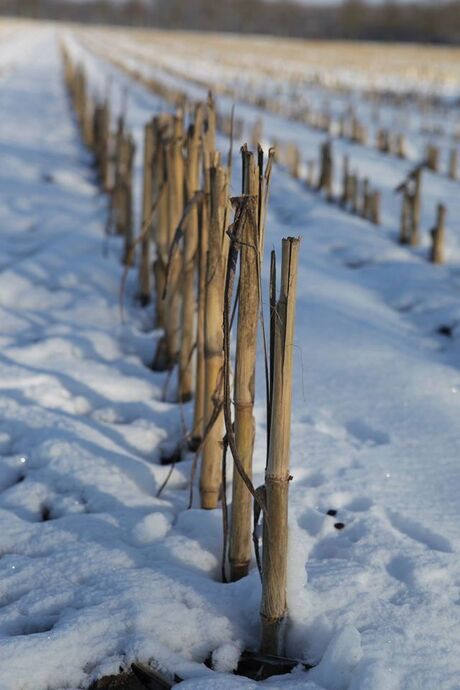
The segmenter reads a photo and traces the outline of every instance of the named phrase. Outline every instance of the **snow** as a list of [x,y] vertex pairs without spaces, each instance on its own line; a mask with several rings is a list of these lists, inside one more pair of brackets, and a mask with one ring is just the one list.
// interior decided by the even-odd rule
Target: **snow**
[[[202,512],[196,505],[187,511],[191,458],[177,464],[161,497],[155,496],[170,469],[157,463],[163,450],[179,439],[192,411],[163,400],[164,375],[148,370],[158,334],[149,330],[153,312],[135,306],[136,275],[128,277],[125,324],[121,323],[118,305],[121,245],[117,238],[104,239],[106,200],[99,195],[89,159],[80,142],[63,86],[55,28],[18,30],[17,44],[29,43],[31,52],[16,51],[14,70],[1,73],[0,145],[2,149],[0,225],[0,346],[0,690],[76,690],[139,659],[185,678],[177,687],[191,690],[277,688],[316,690],[455,690],[459,677],[460,531],[459,508],[460,395],[458,323],[458,184],[426,175],[427,200],[422,220],[425,233],[431,224],[434,200],[442,193],[449,209],[449,263],[440,267],[426,263],[426,247],[414,251],[396,244],[396,201],[379,230],[323,201],[277,166],[274,175],[267,232],[267,252],[286,235],[302,235],[294,364],[295,368],[292,428],[287,653],[317,667],[259,683],[230,674],[241,649],[258,648],[260,581],[255,566],[248,577],[234,584],[220,583],[221,512]],[[110,77],[113,102],[119,101],[128,77],[92,55],[67,29],[62,35],[72,51],[85,61],[92,87],[104,90]],[[130,84],[128,118],[138,144],[136,186],[139,199],[142,125],[166,105],[136,84]],[[258,368],[254,482],[262,483],[265,456],[263,370]],[[388,190],[406,165],[358,148],[362,169],[374,169]],[[278,136],[312,147],[311,133],[281,117],[265,119]],[[446,323],[454,328],[452,339],[436,333]],[[216,672],[203,664],[211,654]],[[235,159],[235,191],[239,168]],[[257,113],[246,106],[246,117]]]

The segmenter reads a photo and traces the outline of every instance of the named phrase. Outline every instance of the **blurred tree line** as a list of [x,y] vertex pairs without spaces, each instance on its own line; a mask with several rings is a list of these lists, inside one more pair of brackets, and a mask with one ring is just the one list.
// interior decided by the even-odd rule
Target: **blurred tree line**
[[0,0],[0,14],[5,15],[42,18],[84,22],[181,29],[229,31],[233,32],[256,33],[311,38],[337,38],[394,41],[414,41],[440,43],[460,43],[460,0],[438,0],[428,3],[417,0],[402,4],[394,0],[386,0],[380,4],[370,4],[365,0],[345,0],[334,5],[325,6],[320,3],[305,5],[289,0],[129,0],[123,3],[100,0],[89,2],[78,2],[74,0]]

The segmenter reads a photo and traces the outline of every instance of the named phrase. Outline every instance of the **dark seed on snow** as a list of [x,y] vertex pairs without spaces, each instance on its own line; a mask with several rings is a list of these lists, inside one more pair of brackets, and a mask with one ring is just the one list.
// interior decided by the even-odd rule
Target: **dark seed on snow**
[[42,522],[43,521],[47,521],[51,519],[51,512],[48,506],[42,506],[41,511]]
[[334,524],[334,527],[338,530],[342,530],[345,526],[345,524],[341,522],[338,522]]
[[453,328],[447,325],[443,325],[438,328],[438,334],[448,337],[452,337],[453,335]]
[[337,514],[337,510],[333,509],[331,509],[327,511],[327,515],[330,516],[335,517]]

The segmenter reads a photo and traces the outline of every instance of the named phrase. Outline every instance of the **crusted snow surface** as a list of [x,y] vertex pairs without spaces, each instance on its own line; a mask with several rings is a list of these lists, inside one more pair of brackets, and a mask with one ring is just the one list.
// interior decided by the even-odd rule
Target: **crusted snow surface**
[[[0,82],[0,144],[2,149],[0,231],[0,690],[75,690],[138,659],[185,678],[177,687],[191,690],[254,689],[260,684],[230,674],[241,649],[257,649],[260,584],[256,569],[237,584],[220,583],[221,513],[200,511],[197,503],[188,511],[190,458],[177,465],[163,494],[155,497],[169,470],[158,463],[163,449],[170,449],[183,432],[182,410],[163,398],[165,378],[147,368],[159,333],[151,332],[152,312],[135,307],[135,273],[128,279],[126,324],[120,322],[118,302],[121,246],[116,238],[105,239],[106,200],[99,194],[87,154],[83,151],[64,90],[55,29],[37,35],[32,57],[23,58]],[[455,690],[460,681],[459,583],[460,405],[458,271],[455,250],[447,267],[429,266],[422,252],[395,245],[395,227],[376,228],[321,201],[277,168],[274,175],[267,235],[267,252],[285,235],[302,235],[296,332],[290,509],[287,653],[317,667],[260,683],[268,688],[315,690]],[[134,83],[129,94],[128,120],[141,147],[143,123],[165,105]],[[110,76],[114,100],[123,90],[127,78],[82,49],[92,84],[100,88]],[[261,484],[264,464],[263,370],[259,368],[255,481]],[[437,334],[441,325],[450,325],[453,337]],[[211,671],[203,663],[211,654],[217,671]],[[192,410],[184,406],[185,424]]]

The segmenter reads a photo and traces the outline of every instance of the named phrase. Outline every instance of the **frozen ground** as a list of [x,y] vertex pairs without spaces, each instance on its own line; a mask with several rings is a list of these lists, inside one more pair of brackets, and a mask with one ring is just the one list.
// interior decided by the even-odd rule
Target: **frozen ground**
[[[76,690],[134,660],[152,659],[187,679],[179,686],[190,690],[253,689],[258,684],[228,674],[240,649],[257,646],[260,587],[257,572],[233,585],[220,584],[221,512],[186,511],[190,460],[177,465],[162,498],[154,497],[168,470],[157,464],[161,449],[179,437],[183,424],[178,407],[161,400],[164,378],[147,369],[157,335],[148,331],[151,315],[134,307],[135,275],[129,284],[127,325],[121,326],[118,309],[121,247],[112,239],[104,253],[105,200],[98,194],[88,156],[82,149],[64,91],[55,35],[51,29],[35,36],[31,50],[0,83],[0,238],[0,490],[0,690]],[[329,206],[277,169],[274,176],[267,239],[267,252],[289,233],[303,236],[295,352],[290,528],[288,653],[318,665],[315,670],[265,682],[261,687],[313,690],[458,690],[460,686],[460,514],[459,507],[460,395],[457,237],[452,223],[453,248],[448,267],[427,265],[423,254],[396,246],[390,218],[382,231]],[[135,84],[129,95],[129,121],[140,143],[142,125],[163,104]],[[94,85],[103,85],[111,74],[114,99],[127,79],[82,50]],[[260,483],[264,462],[263,381],[258,382],[256,481]],[[221,673],[212,672],[201,663],[212,652]],[[450,326],[452,337],[436,334],[440,326]]]

